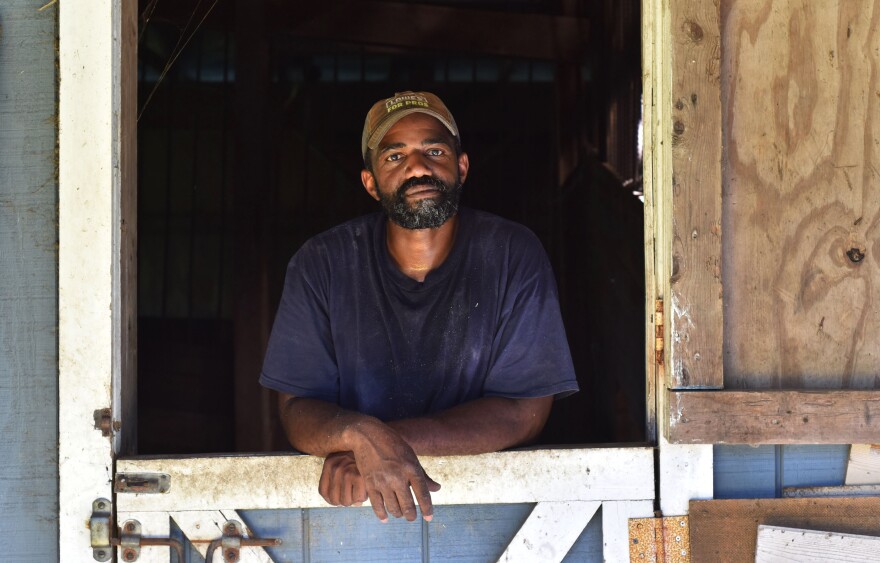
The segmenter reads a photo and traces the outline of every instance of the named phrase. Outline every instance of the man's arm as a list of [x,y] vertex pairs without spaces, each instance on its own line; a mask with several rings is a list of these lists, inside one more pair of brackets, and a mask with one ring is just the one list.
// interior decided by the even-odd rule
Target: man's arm
[[[387,513],[413,521],[416,515],[413,493],[425,519],[430,521],[433,511],[430,492],[439,490],[439,485],[428,477],[408,443],[391,427],[375,418],[348,410],[322,400],[296,397],[281,392],[279,399],[282,423],[292,445],[305,453],[327,457],[319,488],[320,492],[331,504],[345,504],[338,499],[360,502],[365,500],[361,495],[365,492],[377,516],[383,522],[387,520]],[[346,458],[350,451],[356,464],[354,469]],[[342,452],[346,455],[333,455]]]
[[348,505],[361,502],[368,496],[378,517],[384,521],[386,517],[384,504],[395,517],[403,515],[409,520],[415,519],[415,508],[408,488],[412,486],[425,519],[431,519],[432,507],[429,491],[436,491],[440,487],[424,473],[415,455],[448,455],[486,453],[529,442],[535,438],[543,427],[553,402],[553,397],[514,399],[498,397],[481,398],[429,416],[397,421],[386,424],[374,418],[343,409],[331,403],[281,394],[279,399],[282,421],[290,441],[297,449],[307,453],[327,457],[318,490],[330,504]]
[[431,415],[388,423],[419,455],[460,455],[486,453],[528,443],[537,438],[545,423],[552,407],[553,397],[547,397],[518,399],[499,397],[483,397]]

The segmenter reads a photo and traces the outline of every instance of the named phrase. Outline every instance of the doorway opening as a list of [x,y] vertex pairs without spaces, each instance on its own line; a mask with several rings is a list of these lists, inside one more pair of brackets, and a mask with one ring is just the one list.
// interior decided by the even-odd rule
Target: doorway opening
[[436,92],[455,114],[472,165],[461,203],[526,224],[543,241],[556,275],[564,319],[581,392],[557,402],[540,442],[570,444],[646,441],[643,219],[640,154],[637,141],[641,101],[639,2],[557,0],[467,1],[284,3],[270,0],[160,3],[142,0],[139,51],[138,204],[138,454],[163,454],[289,450],[278,421],[274,396],[256,383],[288,260],[308,238],[346,220],[377,209],[360,184],[360,136],[366,112],[374,101],[405,89]]

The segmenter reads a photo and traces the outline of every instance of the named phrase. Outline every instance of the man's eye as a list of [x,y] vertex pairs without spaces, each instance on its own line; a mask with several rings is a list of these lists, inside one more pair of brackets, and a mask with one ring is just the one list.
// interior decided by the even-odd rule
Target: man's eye
[[400,160],[401,157],[402,159],[402,155],[398,154],[392,154],[388,156],[387,160],[390,161],[396,161]]
[[443,150],[438,148],[433,148],[435,149],[428,149],[427,153],[428,153],[429,156],[440,156],[443,154]]

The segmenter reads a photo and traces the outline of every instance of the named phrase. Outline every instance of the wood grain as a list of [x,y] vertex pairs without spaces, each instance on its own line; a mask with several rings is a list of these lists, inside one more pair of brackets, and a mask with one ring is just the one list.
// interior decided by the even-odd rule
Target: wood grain
[[795,560],[802,563],[857,562],[867,562],[876,561],[876,555],[880,545],[880,537],[849,534],[840,534],[814,530],[762,525],[758,527],[755,563],[783,563]]
[[720,34],[718,1],[705,0],[700,2],[675,1],[670,3],[672,96],[672,124],[671,141],[672,163],[672,261],[666,319],[669,325],[669,376],[667,384],[671,388],[719,388],[723,386],[722,357],[721,214],[721,163]]
[[727,165],[725,171],[723,276],[725,289],[725,386],[741,388],[880,388],[880,305],[880,120],[880,1],[728,0],[722,1],[722,88],[725,114],[724,131]]
[[847,466],[845,481],[846,485],[857,485],[880,484],[880,445],[862,444],[852,444]]
[[668,393],[670,418],[669,439],[675,443],[754,444],[838,444],[853,441],[880,442],[880,391],[684,391]]
[[834,533],[880,535],[880,498],[862,498],[852,499],[836,498],[832,499],[778,499],[694,501],[690,503],[689,519],[691,538],[692,560],[718,563],[755,561],[757,526],[761,524],[825,530]]
[[119,221],[114,226],[114,244],[118,253],[114,266],[114,292],[118,292],[116,300],[121,306],[114,308],[114,394],[113,399],[114,419],[125,422],[114,436],[114,451],[118,454],[133,454],[136,450],[137,428],[137,252],[137,63],[137,5],[132,2],[121,2],[120,7],[120,39],[117,47],[121,61],[119,69],[120,110],[118,114],[119,148],[118,164],[119,184]]

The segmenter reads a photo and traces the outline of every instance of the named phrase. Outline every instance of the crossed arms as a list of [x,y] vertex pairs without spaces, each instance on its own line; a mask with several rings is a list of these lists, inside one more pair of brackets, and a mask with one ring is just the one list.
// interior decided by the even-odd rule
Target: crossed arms
[[543,427],[551,409],[553,397],[518,399],[495,397],[480,398],[431,415],[386,423],[372,417],[344,409],[330,402],[279,393],[279,402],[282,424],[292,445],[300,451],[326,458],[319,484],[320,495],[330,504],[348,506],[369,500],[376,515],[384,523],[389,515],[415,520],[417,503],[425,520],[431,520],[433,509],[430,493],[439,491],[440,485],[427,476],[416,455],[453,455],[487,453],[526,443],[535,439]]

